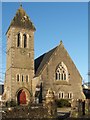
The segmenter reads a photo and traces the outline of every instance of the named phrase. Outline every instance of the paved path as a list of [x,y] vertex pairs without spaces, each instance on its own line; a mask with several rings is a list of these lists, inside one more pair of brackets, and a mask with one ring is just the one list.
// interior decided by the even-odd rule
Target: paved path
[[71,110],[71,108],[69,107],[67,108],[57,108],[57,111],[60,112],[70,112]]
[[59,119],[63,118],[64,119],[70,117],[70,114],[71,108],[57,108],[57,112],[58,116]]

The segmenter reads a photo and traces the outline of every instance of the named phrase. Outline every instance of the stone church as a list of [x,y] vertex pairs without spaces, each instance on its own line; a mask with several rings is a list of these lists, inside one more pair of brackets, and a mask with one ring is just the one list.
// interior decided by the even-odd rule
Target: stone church
[[6,71],[4,87],[4,92],[3,97],[5,101],[9,101],[13,100],[17,102],[15,103],[22,104],[27,104],[31,102],[35,102],[37,98],[40,103],[45,100],[46,93],[48,89],[52,89],[57,100],[58,99],[70,99],[68,100],[77,99],[83,99],[85,98],[82,90],[82,78],[80,74],[75,65],[70,57],[63,44],[61,40],[60,44],[48,52],[42,55],[36,59],[34,61],[34,32],[36,31],[35,27],[26,13],[22,7],[21,5],[20,7],[17,11],[15,16],[11,22],[11,23],[6,33],[7,38],[7,42]]

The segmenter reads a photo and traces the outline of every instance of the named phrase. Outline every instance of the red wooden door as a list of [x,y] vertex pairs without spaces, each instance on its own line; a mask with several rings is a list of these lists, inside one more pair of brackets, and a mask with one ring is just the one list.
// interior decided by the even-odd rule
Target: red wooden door
[[21,91],[19,98],[20,105],[21,104],[26,104],[26,96],[25,91]]

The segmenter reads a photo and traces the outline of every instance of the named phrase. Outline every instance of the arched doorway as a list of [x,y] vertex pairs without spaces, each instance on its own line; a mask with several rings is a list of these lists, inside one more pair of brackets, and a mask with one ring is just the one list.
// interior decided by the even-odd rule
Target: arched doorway
[[17,97],[19,106],[21,104],[26,104],[26,94],[24,90],[23,89],[19,91]]

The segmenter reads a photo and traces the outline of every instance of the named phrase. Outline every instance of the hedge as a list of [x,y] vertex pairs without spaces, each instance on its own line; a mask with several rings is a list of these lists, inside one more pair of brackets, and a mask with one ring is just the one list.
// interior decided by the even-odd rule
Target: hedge
[[65,99],[57,99],[56,102],[57,107],[71,107],[71,102],[70,104],[69,100]]

